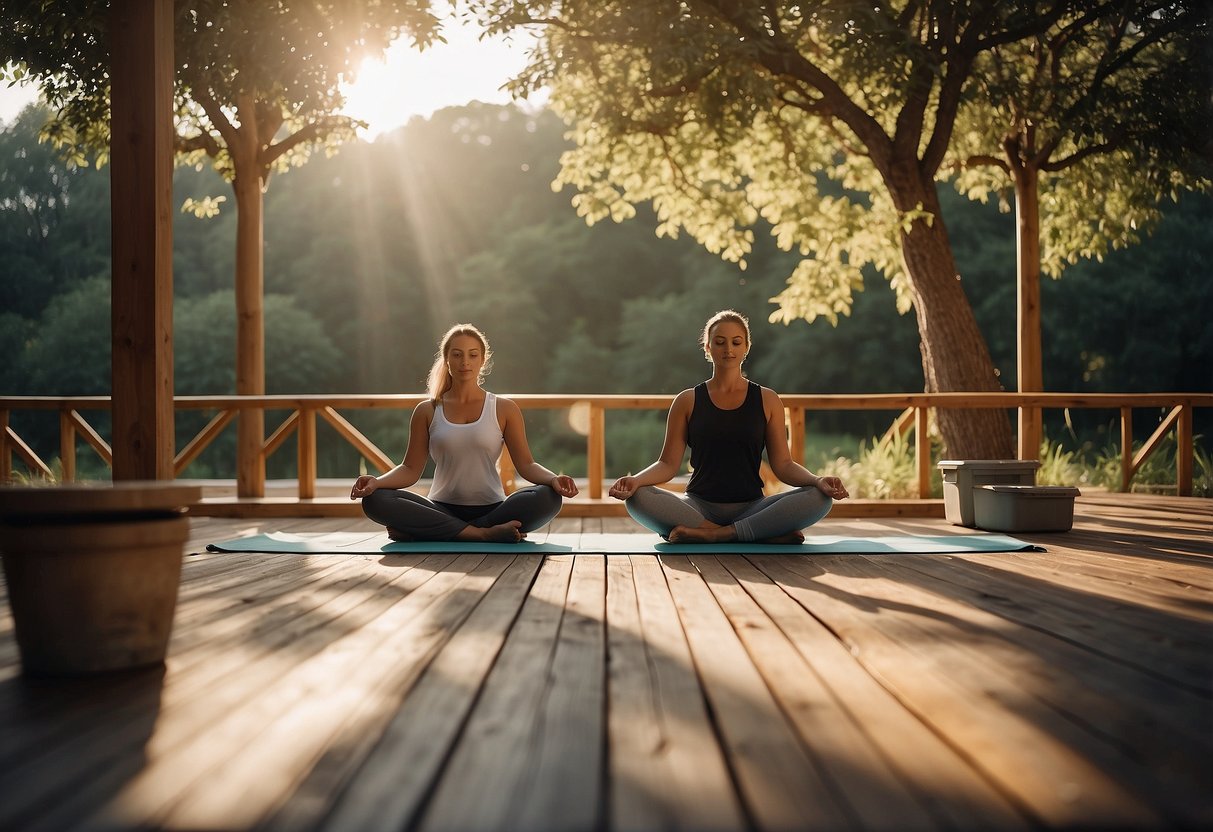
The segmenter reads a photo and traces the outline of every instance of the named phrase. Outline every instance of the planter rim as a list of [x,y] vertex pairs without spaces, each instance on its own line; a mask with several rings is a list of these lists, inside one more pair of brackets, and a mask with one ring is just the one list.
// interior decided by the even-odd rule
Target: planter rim
[[27,521],[35,517],[51,517],[69,515],[110,515],[126,513],[175,513],[201,501],[202,486],[181,484],[170,481],[124,481],[120,482],[77,483],[48,486],[0,486],[0,519],[17,518]]

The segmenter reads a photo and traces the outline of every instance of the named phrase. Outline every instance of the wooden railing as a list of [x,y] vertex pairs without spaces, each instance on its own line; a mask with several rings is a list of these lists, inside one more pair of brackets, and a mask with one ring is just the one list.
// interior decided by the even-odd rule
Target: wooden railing
[[[807,411],[900,411],[888,434],[914,432],[918,494],[925,499],[930,493],[931,465],[928,428],[931,410],[985,408],[1106,409],[1119,411],[1122,454],[1121,489],[1127,491],[1141,466],[1172,432],[1176,440],[1177,494],[1192,494],[1194,465],[1193,408],[1213,407],[1213,394],[1169,393],[1132,394],[1012,393],[923,393],[915,394],[825,395],[783,395],[792,458],[803,459]],[[272,395],[263,396],[182,396],[174,399],[177,411],[215,411],[214,417],[177,454],[173,465],[177,476],[245,409],[286,410],[291,414],[263,441],[260,461],[238,460],[237,470],[264,471],[264,462],[293,434],[297,434],[298,498],[310,499],[316,496],[317,464],[316,419],[325,421],[380,472],[390,469],[395,462],[342,415],[340,410],[412,409],[425,398],[419,395]],[[112,464],[111,447],[83,417],[80,411],[109,410],[109,396],[81,397],[0,397],[0,482],[12,479],[14,454],[22,459],[32,473],[52,477],[52,470],[9,424],[12,411],[53,410],[59,413],[61,480],[75,480],[77,440],[82,440],[108,464]],[[620,410],[668,410],[672,395],[571,395],[521,394],[510,396],[524,409],[576,409],[586,432],[588,498],[601,500],[606,470],[606,412]],[[1132,453],[1133,409],[1165,409],[1167,414],[1137,453]],[[264,473],[237,483],[240,497],[264,497]],[[502,479],[512,483],[513,472],[507,456],[502,459]]]

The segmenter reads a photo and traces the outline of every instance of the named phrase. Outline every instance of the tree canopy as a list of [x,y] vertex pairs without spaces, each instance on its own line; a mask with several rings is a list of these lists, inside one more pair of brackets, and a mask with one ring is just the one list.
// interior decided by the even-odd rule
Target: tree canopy
[[[980,94],[979,84],[991,70],[986,55],[1063,29],[1105,26],[1127,4],[1108,0],[988,3],[900,2],[746,3],[716,0],[693,4],[637,0],[576,4],[511,0],[483,0],[480,11],[496,30],[538,24],[546,31],[529,67],[514,83],[521,94],[550,84],[552,105],[571,125],[576,147],[564,155],[558,182],[576,187],[575,207],[587,221],[631,218],[638,203],[650,203],[660,219],[658,235],[687,233],[712,252],[746,267],[759,224],[767,224],[780,248],[800,255],[776,301],[772,320],[825,317],[833,322],[850,311],[866,265],[874,267],[891,283],[902,311],[915,311],[927,390],[996,390],[1000,382],[960,280],[934,183],[962,166],[956,135]],[[950,454],[996,457],[1010,455],[1009,424],[995,414],[950,414],[941,419]],[[1028,83],[1020,75],[1006,75],[1005,82]]]
[[[455,320],[470,320],[484,328],[499,354],[488,384],[498,392],[670,393],[694,383],[709,370],[695,341],[699,325],[720,306],[736,307],[750,316],[756,341],[746,368],[754,380],[787,393],[911,392],[924,386],[914,320],[897,314],[883,279],[869,267],[850,314],[837,322],[767,324],[769,301],[799,257],[779,250],[760,226],[744,273],[687,239],[658,239],[654,214],[642,204],[632,222],[584,225],[549,186],[558,169],[563,127],[551,113],[478,105],[445,110],[371,143],[355,142],[280,179],[266,199],[267,391],[288,393],[420,393],[438,335]],[[1213,260],[1213,197],[1189,194],[1165,211],[1155,236],[1140,246],[1110,252],[1104,262],[1082,261],[1044,287],[1044,352],[1051,391],[1209,391],[1213,349],[1213,297],[1207,290],[1204,263]],[[109,261],[108,174],[91,168],[70,169],[49,153],[0,202],[0,291],[16,298],[42,273],[60,274],[17,312],[0,311],[0,393],[10,395],[108,393],[108,305],[101,280]],[[174,219],[176,393],[229,394],[236,391],[231,365],[234,215],[225,211],[211,220],[180,213]],[[1014,386],[1014,222],[993,205],[974,203],[945,188],[940,202],[954,252],[1001,378]],[[636,412],[608,417],[609,470],[623,472],[644,465],[660,445],[663,413]],[[810,447],[855,452],[840,436],[883,433],[893,413],[813,412],[809,427]],[[541,412],[528,412],[528,432],[538,457],[575,471],[584,465],[584,439]],[[1105,411],[1045,412],[1048,437],[1101,447],[1119,442]],[[41,114],[0,125],[0,179],[46,147],[37,143]],[[407,420],[394,410],[349,414],[387,453],[402,453]],[[62,193],[62,206],[41,245],[25,248],[26,206]],[[322,476],[345,477],[358,469],[356,453],[321,429]],[[182,167],[175,171],[175,200],[211,192],[222,183],[215,171]],[[186,475],[232,476],[234,455],[226,437]],[[57,422],[49,420],[45,437],[15,411],[13,426],[48,459],[58,451]],[[505,314],[495,301],[511,291],[542,307],[542,316]],[[199,428],[185,411],[179,420],[179,447]],[[1195,431],[1208,437],[1211,413],[1197,409]],[[269,460],[284,476],[292,476],[290,453]],[[1141,440],[1155,427],[1145,413],[1133,420]],[[409,162],[382,176],[386,160],[403,158]],[[89,386],[70,382],[79,366]]]
[[1058,278],[1066,266],[1085,258],[1101,259],[1109,250],[1137,243],[1159,221],[1161,201],[1187,190],[1209,190],[1213,183],[1213,101],[1208,92],[1213,73],[1213,32],[1207,3],[1126,2],[1104,7],[1079,8],[1044,32],[990,49],[980,57],[975,73],[975,90],[959,114],[953,164],[955,186],[981,202],[995,196],[1006,210],[1018,176],[1040,176],[1040,266],[1043,272]]

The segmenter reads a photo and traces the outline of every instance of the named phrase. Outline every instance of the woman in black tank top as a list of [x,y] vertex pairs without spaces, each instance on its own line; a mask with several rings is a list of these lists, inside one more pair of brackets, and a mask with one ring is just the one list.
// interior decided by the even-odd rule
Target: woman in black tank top
[[[731,309],[713,315],[704,328],[700,341],[713,367],[712,378],[677,396],[669,413],[664,444],[659,458],[638,474],[619,478],[609,491],[611,496],[626,501],[630,516],[672,542],[761,541],[787,543],[804,541],[801,530],[827,515],[833,500],[849,496],[838,477],[818,477],[791,458],[784,426],[784,406],[777,393],[747,380],[740,369],[751,345],[748,319]],[[679,473],[687,446],[691,449],[692,474],[684,496],[655,486],[667,482]],[[794,489],[764,497],[759,472],[764,449],[774,475]]]

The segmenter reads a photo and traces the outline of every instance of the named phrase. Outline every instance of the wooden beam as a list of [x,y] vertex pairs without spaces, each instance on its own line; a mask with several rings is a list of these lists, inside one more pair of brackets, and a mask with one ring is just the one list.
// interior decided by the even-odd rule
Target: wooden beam
[[[1156,451],[1168,434],[1176,425],[1185,409],[1182,405],[1176,405],[1162,421],[1149,438],[1133,457],[1131,475],[1135,474],[1144,462]],[[1177,457],[1179,449],[1177,443]]]
[[173,0],[113,0],[110,7],[111,95],[112,332],[113,472],[114,480],[164,480],[173,478],[174,426],[172,340],[172,248],[173,88]]
[[918,407],[912,406],[904,409],[902,413],[895,419],[892,425],[888,428],[879,441],[880,446],[892,442],[895,438],[904,437],[907,432],[914,426]]
[[174,461],[175,474],[179,476],[194,459],[201,453],[236,415],[236,410],[221,410],[212,419],[187,445],[177,456]]
[[54,474],[52,470],[22,438],[9,426],[5,426],[4,431],[7,445],[23,459],[32,472],[39,473],[47,480],[54,480]]
[[112,449],[90,424],[75,410],[69,410],[69,416],[77,432],[96,452],[103,462],[112,467],[113,462]]
[[324,406],[318,410],[319,414],[349,443],[358,450],[360,454],[377,467],[382,474],[390,471],[396,464],[367,437],[332,407]]
[[266,439],[258,451],[263,460],[271,456],[298,426],[300,415],[300,410],[295,410],[286,418],[270,437]]

